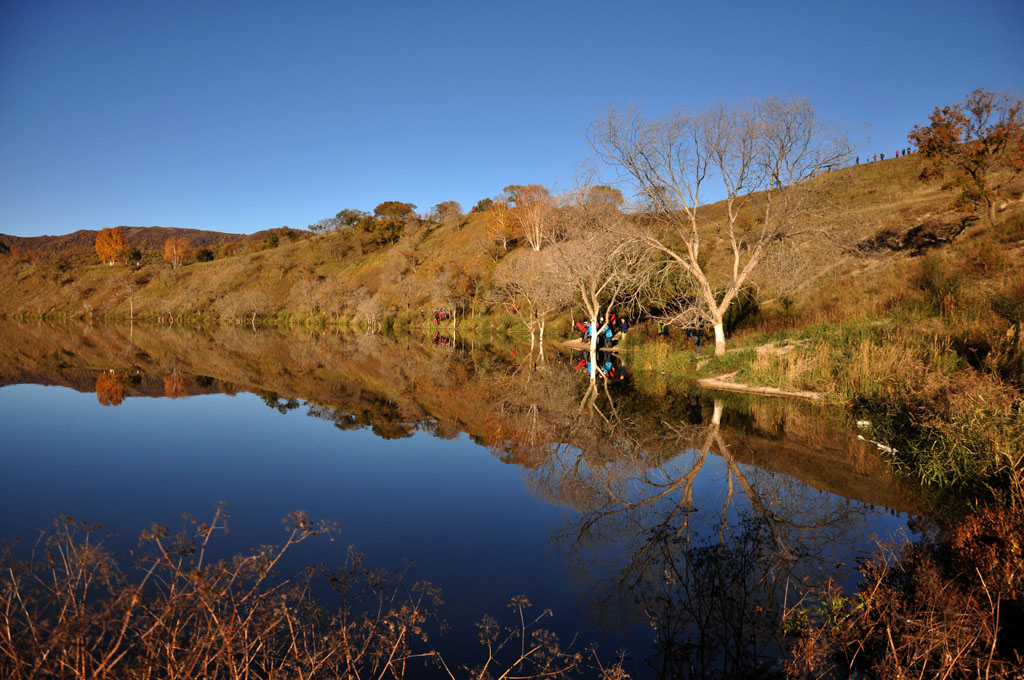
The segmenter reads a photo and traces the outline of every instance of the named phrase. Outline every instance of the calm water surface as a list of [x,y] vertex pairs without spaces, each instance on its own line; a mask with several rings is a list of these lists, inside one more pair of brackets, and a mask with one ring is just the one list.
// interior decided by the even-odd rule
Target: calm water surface
[[[310,563],[340,564],[351,544],[375,566],[400,567],[411,559],[410,575],[441,587],[450,629],[438,645],[451,658],[469,657],[476,645],[474,622],[487,612],[503,616],[509,597],[520,594],[555,613],[548,625],[564,639],[596,643],[605,656],[626,649],[635,678],[675,674],[694,665],[695,648],[705,668],[767,664],[778,649],[778,613],[797,583],[856,583],[856,561],[871,552],[877,539],[911,540],[923,507],[915,492],[889,477],[875,452],[851,435],[840,417],[776,402],[748,402],[696,393],[617,364],[615,380],[592,385],[571,357],[550,354],[542,364],[507,347],[435,344],[430,338],[395,340],[241,332],[222,328],[211,334],[167,328],[77,328],[3,324],[2,333],[0,528],[25,553],[37,535],[62,514],[104,524],[109,549],[127,553],[151,522],[180,528],[182,512],[208,519],[219,501],[227,503],[231,530],[216,543],[221,556],[285,539],[280,519],[297,508],[339,524],[335,541],[317,539],[292,552],[281,570],[291,573]],[[741,631],[743,651],[728,648],[730,631]]]

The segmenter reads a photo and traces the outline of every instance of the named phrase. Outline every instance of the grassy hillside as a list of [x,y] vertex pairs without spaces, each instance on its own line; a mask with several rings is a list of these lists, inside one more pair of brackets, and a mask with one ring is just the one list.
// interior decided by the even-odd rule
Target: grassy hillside
[[[77,266],[58,257],[1,258],[4,276],[0,288],[0,315],[13,316],[126,317],[133,306],[136,317],[231,319],[238,318],[290,318],[330,323],[372,317],[407,321],[459,294],[470,314],[487,310],[489,281],[497,260],[504,255],[486,235],[485,215],[474,214],[443,224],[413,222],[396,244],[379,245],[348,229],[294,240],[281,238],[276,247],[266,247],[266,239],[223,250],[213,262],[194,262],[176,270],[152,256],[140,267],[100,265],[93,255],[91,265]],[[930,247],[947,245],[969,226],[963,215],[945,210],[951,199],[932,184],[918,182],[919,160],[913,156],[830,172],[830,211],[841,216],[843,243],[860,245],[859,252],[838,253],[794,294],[782,301],[786,308],[810,306],[820,309],[802,316],[831,320],[869,312],[878,294],[879,273],[893,292],[907,283],[895,274],[913,267],[912,260]],[[1021,259],[1021,236],[1011,223],[1002,234],[989,235],[1006,253],[1006,269]],[[761,303],[778,298],[770,282],[762,282]],[[92,232],[78,232],[71,237],[91,248]],[[130,232],[129,245],[148,248],[138,240],[141,232]],[[1022,208],[1013,202],[1003,215],[1015,215]],[[214,243],[217,239],[209,233],[194,244]],[[722,206],[708,206],[707,218],[712,219]],[[709,243],[708,252],[725,244]],[[222,235],[228,241],[237,235]]]

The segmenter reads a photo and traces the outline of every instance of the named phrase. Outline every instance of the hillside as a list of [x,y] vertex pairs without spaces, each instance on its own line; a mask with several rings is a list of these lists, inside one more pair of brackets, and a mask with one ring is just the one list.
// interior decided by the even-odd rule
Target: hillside
[[[55,236],[22,237],[0,234],[0,254],[18,253],[36,254],[46,257],[65,257],[81,263],[96,261],[95,244],[98,231],[83,229],[70,234]],[[212,247],[231,242],[263,238],[262,234],[247,235],[195,229],[152,226],[153,227],[122,226],[129,246],[145,251],[156,251],[162,249],[164,242],[170,237],[185,237],[196,247]]]
[[[124,318],[132,307],[137,318],[184,318],[313,321],[317,323],[414,323],[439,306],[461,307],[467,316],[499,311],[490,292],[496,266],[521,256],[522,244],[506,254],[487,235],[486,214],[472,214],[443,223],[412,220],[396,243],[381,243],[350,228],[316,235],[292,231],[292,239],[268,239],[265,234],[251,235],[242,247],[222,245],[246,237],[240,235],[155,228],[130,228],[128,234],[129,245],[155,251],[170,234],[184,234],[198,247],[222,244],[215,260],[173,268],[153,253],[138,267],[100,265],[93,252],[90,265],[75,266],[52,256],[24,262],[9,256],[0,260],[5,272],[0,288],[0,314]],[[828,263],[816,266],[796,292],[786,291],[787,310],[804,302],[818,306],[839,292],[869,291],[878,272],[914,266],[912,261],[923,253],[984,231],[986,227],[948,208],[952,199],[935,184],[919,182],[920,160],[913,156],[846,168],[829,174],[831,210],[840,217],[842,247],[827,253]],[[9,240],[9,245],[55,252],[89,253],[96,232],[82,231],[67,236]],[[1021,264],[1021,238],[1011,236],[1005,246],[1006,266]],[[780,298],[770,281],[761,281],[761,305]],[[1023,209],[1019,200],[1007,202],[1002,215],[1012,217]],[[847,314],[848,305],[827,305],[833,318]],[[713,205],[706,209],[709,220],[725,208]],[[706,251],[724,245],[711,242]]]

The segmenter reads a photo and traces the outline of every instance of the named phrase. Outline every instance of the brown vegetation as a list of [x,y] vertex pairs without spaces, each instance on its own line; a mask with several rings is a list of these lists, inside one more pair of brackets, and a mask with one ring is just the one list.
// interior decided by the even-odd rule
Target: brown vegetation
[[[64,517],[44,542],[45,553],[26,563],[7,555],[0,581],[0,676],[13,680],[41,677],[84,678],[194,678],[198,677],[395,678],[418,675],[427,663],[453,678],[453,672],[427,641],[438,626],[440,592],[428,583],[405,584],[402,573],[365,568],[362,556],[350,550],[344,564],[334,569],[312,568],[292,578],[281,578],[274,570],[284,554],[298,544],[334,529],[297,511],[284,520],[289,534],[283,546],[266,546],[230,559],[214,560],[212,538],[228,529],[220,508],[209,524],[188,520],[185,529],[175,537],[156,524],[142,534],[135,562],[123,568],[102,546],[97,527]],[[477,680],[506,675],[522,678],[564,678],[583,665],[584,653],[563,648],[555,635],[539,626],[548,613],[528,615],[529,602],[520,596],[510,604],[517,619],[507,628],[488,616],[479,624],[483,661],[458,668]],[[331,587],[330,602],[313,594],[320,583]]]
[[833,585],[816,594],[817,605],[808,607],[804,602],[790,611],[787,625],[800,637],[786,671],[789,678],[815,678],[836,677],[836,673],[867,672],[878,678],[1018,678],[1024,663],[1024,641],[1019,628],[1024,619],[1024,521],[1019,513],[1003,509],[986,511],[968,519],[937,545],[914,545],[896,553],[886,548],[861,568],[864,580],[855,596],[847,596]]

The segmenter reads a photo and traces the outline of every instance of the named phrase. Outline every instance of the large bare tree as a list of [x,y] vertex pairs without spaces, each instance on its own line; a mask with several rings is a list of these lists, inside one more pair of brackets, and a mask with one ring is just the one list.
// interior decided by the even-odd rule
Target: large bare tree
[[593,194],[589,186],[564,196],[557,215],[558,229],[565,239],[549,249],[554,274],[566,287],[574,292],[592,328],[590,352],[596,353],[598,335],[607,328],[607,321],[614,310],[635,305],[651,274],[649,257],[638,241],[621,238],[629,219],[613,202],[588,200]]
[[[661,118],[646,118],[637,108],[624,111],[613,109],[591,126],[588,139],[598,156],[619,174],[619,179],[632,186],[647,211],[646,219],[634,220],[632,236],[663,255],[674,269],[688,280],[691,293],[671,321],[686,325],[712,324],[715,334],[717,356],[725,352],[724,316],[731,305],[756,270],[767,262],[781,262],[772,256],[801,240],[820,237],[824,224],[820,214],[820,188],[812,178],[846,161],[851,146],[843,133],[817,120],[812,104],[802,98],[758,100],[744,105],[718,105],[692,113],[680,112]],[[708,199],[722,200],[722,205],[709,210]]]

